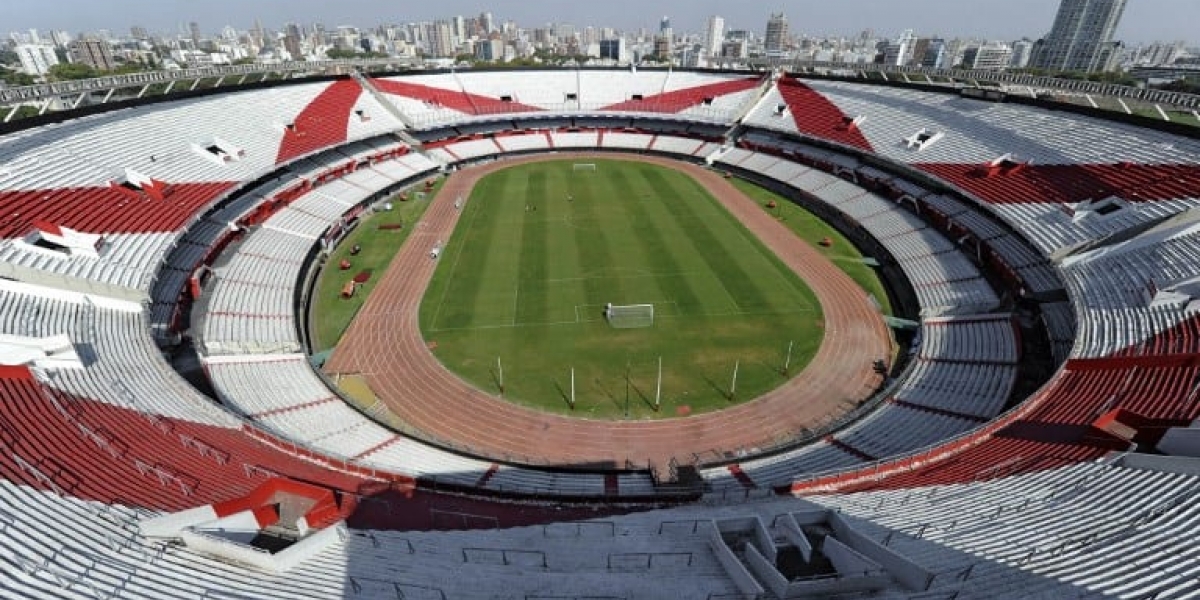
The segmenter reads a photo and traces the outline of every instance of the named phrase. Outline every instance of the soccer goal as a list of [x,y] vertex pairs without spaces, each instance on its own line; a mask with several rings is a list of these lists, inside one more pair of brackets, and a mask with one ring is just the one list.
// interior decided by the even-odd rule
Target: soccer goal
[[596,171],[598,166],[594,163],[574,163],[572,169],[574,171]]
[[610,326],[614,328],[643,328],[652,326],[654,322],[654,304],[614,305],[610,303],[605,305],[605,317]]

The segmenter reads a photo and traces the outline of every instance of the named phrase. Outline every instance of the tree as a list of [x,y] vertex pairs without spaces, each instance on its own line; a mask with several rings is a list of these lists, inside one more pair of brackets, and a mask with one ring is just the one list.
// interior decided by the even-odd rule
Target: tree
[[332,48],[326,51],[327,58],[331,60],[344,59],[358,59],[381,58],[387,58],[388,54],[376,52],[358,52],[354,50],[349,50]]
[[7,84],[13,86],[23,86],[32,85],[36,83],[35,77],[20,71],[4,69],[0,69],[0,78]]
[[61,63],[50,67],[49,76],[56,80],[72,80],[85,79],[97,77],[100,73],[91,66],[80,63]]

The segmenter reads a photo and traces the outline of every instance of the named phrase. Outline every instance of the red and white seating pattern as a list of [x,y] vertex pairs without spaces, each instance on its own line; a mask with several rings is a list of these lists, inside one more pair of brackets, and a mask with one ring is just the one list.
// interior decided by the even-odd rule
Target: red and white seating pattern
[[[5,367],[0,374],[0,595],[49,597],[323,597],[382,593],[471,597],[483,581],[520,594],[728,597],[738,589],[704,542],[692,535],[665,534],[662,521],[758,512],[765,518],[798,508],[790,499],[732,508],[698,506],[615,519],[611,534],[562,540],[545,528],[448,535],[358,530],[296,575],[267,576],[130,534],[141,513],[210,503],[249,491],[262,476],[298,477],[342,492],[347,515],[369,509],[359,491],[378,482],[377,472],[341,467],[305,450],[286,447],[212,404],[179,378],[151,343],[149,313],[103,292],[86,295],[88,281],[148,291],[151,279],[33,264],[31,267],[80,279],[78,293],[8,282],[0,286],[0,333],[67,334],[86,350],[84,370],[37,372]],[[912,460],[899,470],[873,467],[870,478],[844,480],[860,492],[815,498],[861,520],[859,525],[936,574],[927,592],[956,597],[1138,595],[1184,597],[1199,593],[1192,546],[1195,476],[1149,459],[1125,466],[1085,462],[1126,447],[1114,439],[1096,438],[1090,424],[1112,409],[1185,424],[1196,417],[1195,321],[1190,311],[1149,309],[1142,282],[1147,278],[1163,285],[1195,276],[1190,233],[1090,256],[1064,267],[1083,335],[1060,375],[1023,408],[959,441],[948,459]],[[374,102],[343,82],[274,88],[266,105],[233,94],[101,115],[0,139],[0,204],[8,240],[41,216],[87,214],[88,231],[114,236],[113,266],[129,263],[133,248],[163,256],[201,209],[238,181],[249,181],[277,164],[396,127],[376,104],[364,120],[356,109]],[[717,488],[782,483],[811,472],[847,468],[969,430],[995,414],[1011,391],[1017,343],[1003,318],[930,322],[914,369],[901,381],[893,399],[867,419],[833,437],[779,456],[703,473]],[[498,489],[563,490],[597,496],[608,491],[608,481],[590,476],[557,475],[539,480],[534,472],[473,462],[439,464],[413,455],[429,449],[363,421],[346,425],[356,412],[328,399],[300,356],[283,356],[279,372],[249,367],[263,357],[210,360],[218,379],[251,390],[239,411],[324,453],[387,469],[417,464],[453,483],[470,482],[481,468]],[[1096,159],[1095,152],[1136,162],[1189,166],[1195,154],[1192,142],[1127,150],[1157,135],[1086,119],[1055,134],[1058,116],[1015,107],[963,112],[956,101],[940,96],[939,123],[923,126],[947,135],[922,152],[945,163],[903,160],[935,173],[958,160],[973,167],[996,156],[962,159],[983,144],[986,151],[1064,160],[1068,166]],[[727,161],[807,190],[866,224],[892,250],[919,284],[959,281],[966,267],[926,262],[949,253],[947,244],[886,201],[815,170],[769,156],[735,149]],[[891,156],[884,141],[917,122],[889,123],[886,110],[918,114],[929,94],[831,83],[775,88],[796,131]],[[1117,229],[1004,212],[1005,201],[948,169],[940,175],[968,190],[1046,250]],[[257,146],[234,132],[190,128],[192,115],[234,114],[252,121],[292,101],[277,135]],[[205,144],[217,136],[247,150],[225,178],[222,165],[154,138],[141,147],[136,141],[161,132],[193,132]],[[269,234],[308,240],[353,181],[312,192],[314,221],[286,211]],[[135,196],[107,187],[146,148],[157,152],[138,172],[166,183],[165,199]],[[251,207],[243,203],[223,215],[205,217],[182,257],[196,256],[220,229]],[[441,104],[459,106],[457,118],[493,110],[454,75]],[[422,156],[393,161],[402,167],[373,168],[357,177],[364,186],[436,164]],[[1188,203],[1171,183],[1145,192],[1165,217]],[[1070,339],[1070,308],[1063,304],[1046,315],[1059,352]],[[646,569],[633,573],[612,570],[613,555],[648,555]],[[658,94],[671,94],[672,77],[682,90],[701,87],[690,75],[654,73],[662,82]],[[1032,133],[1015,142],[993,133],[1007,126]],[[164,235],[165,240],[127,241],[115,235]],[[689,556],[667,569],[652,556]],[[1161,177],[1164,170],[1131,170],[1140,178]],[[680,150],[694,143],[682,140],[654,140]],[[556,133],[589,136],[592,147],[604,143],[599,133]],[[985,336],[1005,340],[985,347],[972,345]],[[648,490],[645,479],[621,482]],[[230,306],[253,302],[233,294]],[[162,259],[130,266],[139,272]],[[560,137],[567,147],[585,138]]]
[[[30,271],[128,289],[127,297],[147,296],[156,269],[180,234],[199,211],[233,189],[240,181],[250,181],[275,169],[276,165],[331,146],[395,130],[401,124],[352,79],[328,83],[310,83],[155,104],[68,121],[0,140],[0,250],[12,276],[31,280]],[[104,236],[99,258],[66,257],[21,243],[36,220]],[[121,184],[131,179],[155,181],[155,188],[138,190]],[[211,153],[224,142],[232,152]]]
[[575,71],[540,71],[534,79],[522,72],[452,72],[371,79],[372,83],[419,128],[460,122],[471,118],[508,114],[544,112],[624,112],[658,114],[677,114],[693,120],[729,123],[756,100],[763,80],[759,76],[667,71],[594,70],[583,69]]

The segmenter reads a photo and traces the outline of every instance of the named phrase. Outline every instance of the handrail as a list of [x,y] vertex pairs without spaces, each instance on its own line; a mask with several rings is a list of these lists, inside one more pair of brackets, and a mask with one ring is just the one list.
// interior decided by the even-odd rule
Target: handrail
[[1145,102],[1196,109],[1200,107],[1200,95],[1152,89],[1116,84],[1001,71],[966,69],[949,69],[918,66],[906,66],[802,60],[761,60],[749,60],[749,64],[761,67],[780,67],[803,72],[853,74],[859,77],[865,77],[869,74],[900,75],[905,78],[905,82],[912,83],[906,76],[913,75],[925,76],[930,84],[934,77],[955,82],[992,82],[1027,90],[1059,91],[1070,93],[1133,99]]
[[292,61],[276,63],[262,63],[191,68],[174,70],[163,70],[104,76],[96,78],[37,84],[10,88],[0,90],[0,105],[18,102],[30,102],[55,97],[157,84],[241,75],[246,76],[260,74],[264,76],[273,73],[309,73],[326,70],[396,66],[412,62],[399,59],[340,59],[319,61]]
[[[743,65],[748,69],[784,68],[796,71],[819,72],[839,72],[864,77],[869,74],[900,75],[907,83],[909,75],[922,76],[931,84],[933,78],[955,82],[990,82],[1026,90],[1042,90],[1133,99],[1146,102],[1189,108],[1200,108],[1200,95],[1116,84],[991,70],[957,69],[806,60],[750,59]],[[347,59],[230,65],[144,72],[7,88],[0,91],[0,104],[33,102],[55,97],[184,81],[241,76],[243,80],[252,75],[284,74],[288,76],[320,72],[346,72],[350,70],[366,70],[423,67],[419,60],[401,58]],[[571,66],[563,69],[581,72],[595,68]]]

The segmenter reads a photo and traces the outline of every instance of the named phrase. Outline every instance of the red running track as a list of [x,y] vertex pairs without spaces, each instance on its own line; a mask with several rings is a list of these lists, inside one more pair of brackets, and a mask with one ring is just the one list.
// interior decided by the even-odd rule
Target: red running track
[[684,465],[728,451],[771,447],[856,406],[882,383],[872,366],[875,359],[890,357],[892,341],[884,322],[864,291],[845,274],[714,171],[669,159],[626,154],[627,159],[655,163],[689,173],[718,199],[811,287],[824,311],[824,339],[817,354],[803,372],[780,387],[755,400],[722,411],[681,418],[649,421],[594,421],[547,414],[512,404],[470,385],[443,367],[427,346],[419,328],[419,305],[437,264],[427,254],[438,240],[449,240],[460,212],[452,207],[455,197],[468,197],[477,180],[492,172],[528,162],[562,159],[563,155],[507,159],[461,170],[450,177],[345,334],[325,368],[332,374],[361,374],[374,392],[403,422],[424,435],[489,458],[540,465],[587,466],[664,465],[674,456]]

